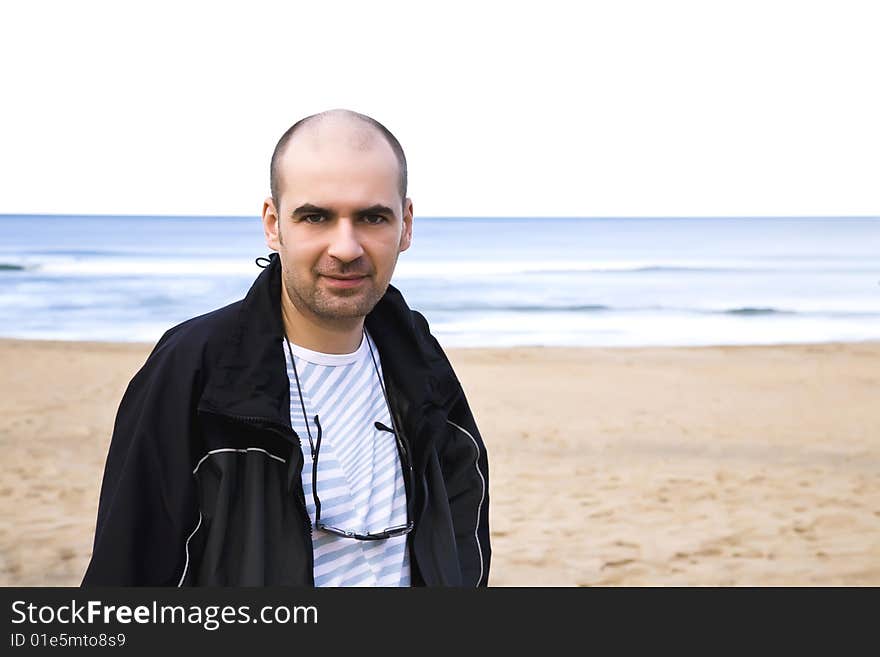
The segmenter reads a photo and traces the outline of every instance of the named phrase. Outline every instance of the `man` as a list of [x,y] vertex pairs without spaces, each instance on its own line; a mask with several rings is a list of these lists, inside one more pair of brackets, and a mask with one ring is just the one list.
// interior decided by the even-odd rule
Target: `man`
[[333,110],[299,120],[279,140],[271,162],[271,195],[263,204],[262,221],[267,245],[275,251],[243,300],[178,325],[165,333],[124,394],[117,416],[102,484],[93,554],[82,585],[149,585],[486,586],[490,570],[487,453],[459,382],[423,316],[411,310],[390,282],[399,254],[411,245],[414,204],[406,195],[406,160],[398,141],[378,121],[347,110]]

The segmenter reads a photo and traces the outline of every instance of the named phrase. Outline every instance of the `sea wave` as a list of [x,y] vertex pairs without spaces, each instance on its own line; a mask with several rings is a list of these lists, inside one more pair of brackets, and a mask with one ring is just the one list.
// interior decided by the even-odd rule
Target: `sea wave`
[[798,314],[796,311],[780,309],[769,307],[740,307],[736,308],[731,308],[718,311],[710,311],[717,313],[736,315],[743,315],[747,316],[756,315],[785,315]]
[[[784,263],[769,268],[765,261],[671,261],[595,260],[412,260],[401,257],[395,271],[395,280],[454,280],[511,276],[547,276],[621,274],[745,274],[782,272],[837,273],[880,272],[880,264],[872,261],[842,263],[834,260]],[[253,275],[260,272],[253,259],[237,257],[216,257],[210,258],[179,256],[161,257],[94,256],[83,252],[79,254],[50,255],[37,257],[32,254],[7,260],[0,265],[0,271],[31,271],[54,275],[111,276],[174,276],[204,276]]]
[[253,260],[235,259],[144,259],[110,258],[108,259],[58,259],[39,262],[23,261],[8,266],[41,274],[71,276],[210,276],[250,275],[254,276],[260,272]]
[[401,259],[394,276],[406,279],[458,279],[476,277],[531,275],[629,274],[657,273],[708,274],[765,274],[793,272],[821,273],[825,272],[848,273],[880,272],[880,263],[876,261],[853,262],[821,261],[781,263],[771,267],[764,261],[677,261],[671,262],[629,261],[548,261],[508,261],[504,260],[484,261],[465,260],[461,261],[408,261]]
[[817,308],[813,307],[800,309],[751,306],[725,307],[721,308],[666,306],[661,305],[629,306],[616,306],[601,304],[504,304],[482,303],[428,303],[420,304],[419,308],[425,312],[462,313],[476,314],[519,313],[529,314],[536,313],[601,313],[658,314],[680,314],[752,316],[854,317],[880,317],[880,308],[873,310],[866,310],[862,308]]

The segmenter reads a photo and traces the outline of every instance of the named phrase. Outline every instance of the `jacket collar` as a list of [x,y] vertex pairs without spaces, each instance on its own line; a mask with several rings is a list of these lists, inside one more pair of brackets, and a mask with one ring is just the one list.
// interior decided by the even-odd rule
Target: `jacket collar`
[[[281,310],[281,263],[276,253],[271,253],[268,264],[258,276],[240,305],[235,323],[207,380],[199,404],[199,409],[249,421],[257,421],[289,429],[291,425],[289,411],[289,382],[282,350],[284,331]],[[426,415],[437,413],[447,415],[463,392],[443,351],[428,331],[427,324],[421,315],[410,310],[399,290],[390,284],[385,294],[365,319],[366,327],[378,348],[386,386],[397,421],[413,436],[418,433]]]

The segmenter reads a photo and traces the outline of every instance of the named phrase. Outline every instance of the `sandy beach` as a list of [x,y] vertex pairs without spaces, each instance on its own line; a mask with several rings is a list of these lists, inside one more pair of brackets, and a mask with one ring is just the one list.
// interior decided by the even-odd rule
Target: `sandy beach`
[[[784,346],[661,348],[540,348],[448,350],[466,391],[489,453],[493,559],[489,585],[880,585],[880,342]],[[0,585],[78,585],[90,554],[102,471],[117,406],[128,381],[147,356],[151,345],[0,340],[0,444],[4,453],[0,493]]]

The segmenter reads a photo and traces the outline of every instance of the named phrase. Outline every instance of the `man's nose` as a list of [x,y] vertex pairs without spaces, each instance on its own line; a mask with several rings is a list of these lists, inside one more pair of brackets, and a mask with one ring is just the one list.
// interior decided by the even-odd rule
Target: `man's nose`
[[328,255],[346,263],[352,262],[363,255],[364,251],[359,241],[357,232],[354,227],[353,222],[347,219],[339,219],[331,235],[331,240],[328,249]]

